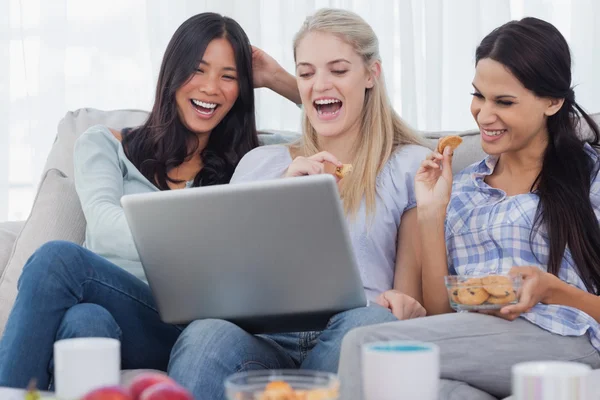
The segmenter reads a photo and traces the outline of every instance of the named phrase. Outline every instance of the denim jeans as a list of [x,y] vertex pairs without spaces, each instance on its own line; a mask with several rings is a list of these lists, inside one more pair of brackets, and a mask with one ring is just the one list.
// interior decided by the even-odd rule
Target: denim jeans
[[333,372],[337,372],[342,339],[347,332],[356,327],[397,320],[389,310],[377,305],[341,312],[331,318],[326,328],[321,332],[308,332],[260,335],[252,335],[232,323],[222,320],[208,319],[195,321],[186,327],[173,348],[168,370],[169,375],[192,392],[197,399],[221,400],[225,398],[223,382],[228,376],[236,372],[261,369],[307,369]]
[[171,350],[182,329],[178,326],[162,323],[156,308],[149,286],[124,270],[85,248],[69,242],[55,241],[44,245],[34,253],[25,265],[18,284],[18,294],[0,343],[0,386],[25,388],[31,378],[37,378],[38,388],[47,389],[51,383],[52,371],[53,344],[56,340],[73,337],[111,337],[121,340],[122,369],[148,368],[166,370]]

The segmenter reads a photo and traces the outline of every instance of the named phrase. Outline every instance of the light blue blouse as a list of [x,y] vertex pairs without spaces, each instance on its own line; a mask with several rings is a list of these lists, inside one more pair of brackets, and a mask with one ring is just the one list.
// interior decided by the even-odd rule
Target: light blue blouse
[[[377,177],[377,195],[375,215],[367,222],[365,202],[363,202],[356,217],[347,220],[352,243],[367,298],[372,301],[381,293],[393,288],[393,283],[396,259],[396,244],[401,218],[404,212],[416,206],[414,190],[414,177],[421,163],[430,152],[427,148],[415,145],[405,145],[396,150]],[[257,148],[248,153],[240,162],[231,181],[232,184],[236,183],[281,178],[292,161],[288,147],[283,145],[274,145]]]
[[[76,188],[87,223],[84,246],[94,252],[146,282],[145,275],[120,201],[122,196],[129,194],[152,192],[159,192],[158,188],[144,176],[140,172],[125,155],[121,142],[115,138],[107,126],[97,125],[89,128],[79,137],[74,146],[74,179]],[[282,143],[292,141],[293,137],[280,134],[261,134],[258,141],[262,144]]]

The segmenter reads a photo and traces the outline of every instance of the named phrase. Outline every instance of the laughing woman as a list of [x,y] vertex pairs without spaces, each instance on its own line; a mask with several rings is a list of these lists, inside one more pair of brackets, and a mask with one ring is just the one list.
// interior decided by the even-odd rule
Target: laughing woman
[[26,264],[18,284],[18,295],[0,344],[0,386],[24,388],[31,378],[35,378],[42,389],[48,389],[52,378],[53,341],[62,338],[96,336],[117,338],[121,341],[122,367],[126,369],[149,368],[166,370],[172,346],[182,331],[182,327],[163,323],[159,316],[142,268],[120,201],[122,195],[228,183],[240,158],[258,145],[255,123],[252,60],[257,67],[254,75],[257,86],[267,86],[297,102],[294,77],[272,73],[276,64],[269,56],[257,49],[252,50],[246,34],[234,20],[210,12],[190,17],[177,29],[166,50],[159,74],[155,102],[147,121],[140,127],[116,131],[104,126],[92,126],[76,142],[74,155],[76,187],[87,223],[84,247],[69,242],[49,242],[36,251]]
[[223,380],[230,374],[254,369],[297,368],[336,372],[342,338],[351,328],[383,322],[424,316],[425,312],[420,303],[420,269],[418,245],[414,233],[417,228],[414,178],[421,161],[429,151],[395,113],[388,99],[382,72],[377,39],[371,27],[358,16],[348,11],[325,9],[308,18],[294,41],[297,82],[305,114],[302,140],[290,146],[284,145],[265,146],[249,152],[239,163],[231,183],[287,178],[295,179],[299,176],[330,173],[343,163],[354,165],[353,171],[339,181],[339,189],[348,221],[349,231],[367,298],[376,305],[350,310],[333,316],[324,331],[281,334],[253,335],[226,321],[208,320],[196,321],[188,326],[175,345],[168,372],[195,393],[202,394],[202,398],[220,400],[224,398]]

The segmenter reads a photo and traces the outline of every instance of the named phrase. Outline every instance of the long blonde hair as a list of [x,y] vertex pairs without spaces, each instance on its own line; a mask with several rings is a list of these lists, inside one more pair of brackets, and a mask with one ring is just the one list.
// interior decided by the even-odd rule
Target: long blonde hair
[[[376,203],[376,183],[378,175],[394,151],[400,146],[406,144],[421,144],[420,140],[395,112],[388,97],[382,71],[372,88],[366,90],[360,125],[361,134],[355,150],[355,157],[353,161],[353,171],[341,181],[340,192],[346,214],[355,217],[365,197],[367,215],[374,214]],[[301,40],[310,32],[317,32],[333,34],[352,46],[355,52],[361,56],[367,69],[375,62],[381,63],[378,40],[372,28],[358,15],[346,10],[325,8],[308,17],[294,39],[294,58],[296,58],[296,50]],[[307,157],[319,153],[318,136],[305,111],[303,118],[303,135],[300,141],[290,145],[290,153]]]

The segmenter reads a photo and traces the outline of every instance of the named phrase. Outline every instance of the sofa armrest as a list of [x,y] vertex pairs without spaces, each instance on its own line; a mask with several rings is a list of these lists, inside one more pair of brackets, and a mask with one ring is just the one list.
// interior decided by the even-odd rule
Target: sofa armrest
[[5,222],[0,222],[0,277],[3,272],[12,253],[12,250],[17,237],[23,226],[26,221],[9,221]]

